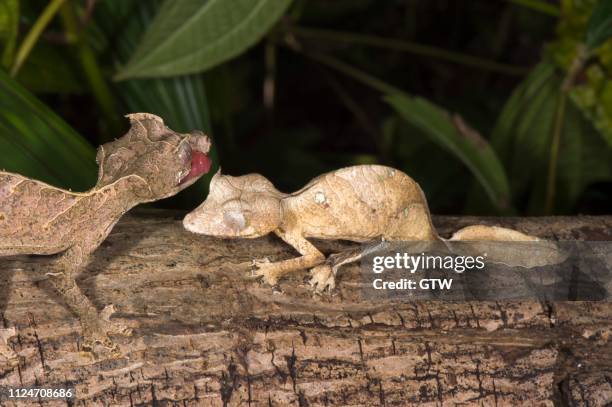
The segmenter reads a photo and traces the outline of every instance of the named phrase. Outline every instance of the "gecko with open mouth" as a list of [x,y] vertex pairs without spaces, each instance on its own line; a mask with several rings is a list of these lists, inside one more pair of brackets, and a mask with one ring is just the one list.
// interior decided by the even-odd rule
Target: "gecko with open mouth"
[[199,131],[186,134],[177,133],[168,128],[160,117],[145,112],[126,115],[132,126],[123,137],[99,147],[96,160],[99,165],[99,173],[96,185],[90,190],[82,193],[65,190],[17,174],[0,171],[0,256],[32,254],[37,255],[56,255],[55,273],[48,273],[51,282],[72,312],[79,317],[84,337],[84,348],[93,349],[94,345],[101,344],[110,349],[117,349],[107,334],[130,334],[126,326],[109,319],[115,308],[111,304],[99,312],[78,286],[75,279],[87,264],[96,248],[104,241],[120,218],[134,206],[172,196],[191,185],[211,168],[211,161],[207,155],[210,149],[210,138]]

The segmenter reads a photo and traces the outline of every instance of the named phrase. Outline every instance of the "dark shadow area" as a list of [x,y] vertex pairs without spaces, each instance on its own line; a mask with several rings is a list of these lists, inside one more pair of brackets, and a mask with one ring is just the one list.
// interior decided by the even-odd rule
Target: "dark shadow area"
[[4,313],[6,309],[11,291],[12,284],[12,280],[14,276],[15,272],[13,267],[9,268],[9,263],[14,264],[14,262],[17,257],[12,257],[0,258],[0,323],[5,329],[7,326],[7,322]]

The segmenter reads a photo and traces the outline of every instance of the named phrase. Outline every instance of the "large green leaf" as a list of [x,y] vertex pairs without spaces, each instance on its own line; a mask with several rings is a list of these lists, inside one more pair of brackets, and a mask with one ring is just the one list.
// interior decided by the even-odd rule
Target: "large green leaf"
[[385,99],[399,114],[402,118],[420,130],[441,147],[450,152],[464,163],[470,170],[485,190],[488,196],[495,206],[501,209],[508,208],[510,196],[509,184],[503,166],[488,142],[464,124],[457,115],[452,119],[446,111],[419,97],[413,97],[403,94],[388,94]]
[[517,88],[504,107],[493,132],[492,144],[504,164],[511,182],[511,194],[516,200],[515,204],[530,214],[544,214],[548,176],[553,175],[555,184],[554,213],[570,213],[584,189],[591,183],[608,180],[612,177],[612,150],[607,148],[604,141],[572,102],[568,101],[560,123],[558,158],[554,174],[549,174],[549,165],[558,104],[562,97],[561,85],[563,77],[550,62],[541,62]]
[[154,77],[171,76],[199,72],[208,69],[237,55],[256,43],[282,15],[292,0],[166,0],[158,12],[127,65],[117,74],[117,79],[140,77]]
[[522,109],[526,100],[532,99],[538,95],[543,94],[542,90],[549,82],[549,80],[554,73],[555,68],[552,64],[542,63],[535,67],[525,80],[516,88],[506,103],[497,121],[491,137],[491,144],[502,161],[506,161],[511,153],[514,133],[514,126],[519,115],[523,114]]
[[591,48],[596,48],[612,37],[612,1],[608,0],[600,0],[594,7],[587,26],[586,35],[586,45]]
[[[179,131],[185,132],[195,129],[210,130],[210,124],[208,107],[202,75],[182,75],[169,78],[158,78],[136,79],[124,81],[118,84],[119,92],[130,111],[144,111],[154,113],[164,118],[168,125]],[[112,44],[108,43],[112,57],[118,64],[128,59],[133,54],[137,42],[155,15],[155,2],[135,3],[135,8],[125,7],[130,3],[123,0],[115,8],[106,11],[112,14],[112,18],[106,21],[123,21],[122,14],[127,13],[132,15],[128,23],[113,27],[107,27],[110,36],[116,40]],[[113,29],[118,31],[109,32]]]
[[92,187],[96,179],[95,151],[92,147],[66,123],[15,81],[7,73],[0,69],[0,168],[45,181],[55,185],[82,190]]
[[557,172],[557,194],[556,213],[572,213],[575,209],[575,205],[587,187],[598,182],[612,182],[612,150],[600,136],[597,131],[572,102],[568,100],[564,123]]
[[[560,85],[556,77],[552,76],[543,82],[541,88],[531,97],[527,94],[523,101],[528,100],[529,108],[525,108],[526,104],[522,102],[520,112],[509,128],[510,133],[506,133],[506,137],[511,139],[510,155],[505,157],[504,163],[508,171],[511,182],[512,195],[516,197],[521,196],[524,187],[529,185],[533,179],[540,175],[546,174],[551,140],[552,130],[559,94]],[[494,139],[494,146],[497,146],[497,139]],[[497,132],[493,133],[498,136]]]

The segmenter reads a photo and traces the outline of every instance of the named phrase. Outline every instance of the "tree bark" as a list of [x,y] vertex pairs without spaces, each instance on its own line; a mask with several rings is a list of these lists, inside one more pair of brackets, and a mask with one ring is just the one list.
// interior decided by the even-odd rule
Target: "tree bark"
[[[115,337],[125,357],[117,359],[93,360],[80,351],[80,330],[78,322],[51,291],[47,279],[49,258],[20,256],[0,259],[0,348],[4,336],[8,347],[19,355],[18,362],[0,358],[0,386],[76,387],[78,399],[72,405],[288,406],[453,405],[575,405],[602,406],[612,402],[612,347],[608,339],[612,330],[612,304],[605,302],[413,302],[369,301],[361,296],[358,266],[346,266],[332,295],[313,296],[304,271],[281,280],[281,293],[247,277],[252,259],[266,257],[276,260],[295,256],[291,248],[273,236],[251,240],[221,240],[191,234],[182,229],[179,213],[164,211],[139,211],[124,218],[98,250],[79,284],[99,308],[114,303],[120,317],[135,329],[132,337]],[[437,217],[434,222],[444,236],[468,224],[485,223],[518,228],[524,232],[555,239],[612,240],[612,217],[595,217],[498,219]],[[353,247],[347,242],[314,242],[326,253]],[[66,405],[66,401],[40,401],[40,405]]]

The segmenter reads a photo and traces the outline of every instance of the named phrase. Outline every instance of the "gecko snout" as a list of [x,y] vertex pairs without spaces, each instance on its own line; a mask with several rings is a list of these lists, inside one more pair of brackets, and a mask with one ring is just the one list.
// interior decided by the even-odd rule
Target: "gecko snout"
[[183,220],[183,225],[185,229],[191,232],[196,233],[198,232],[196,222],[197,224],[196,217],[195,215],[194,217],[194,213],[188,213]]

